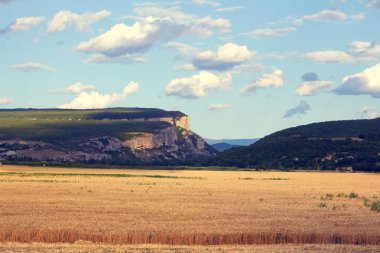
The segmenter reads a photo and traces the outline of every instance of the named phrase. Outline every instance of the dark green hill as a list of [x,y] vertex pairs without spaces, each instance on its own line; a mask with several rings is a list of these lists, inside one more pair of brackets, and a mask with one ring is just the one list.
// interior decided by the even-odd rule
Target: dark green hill
[[252,167],[260,169],[333,169],[371,171],[380,171],[380,118],[371,120],[352,120],[325,122],[296,127],[283,130],[270,135],[247,147],[235,148],[220,153],[215,160],[215,165],[246,167]]

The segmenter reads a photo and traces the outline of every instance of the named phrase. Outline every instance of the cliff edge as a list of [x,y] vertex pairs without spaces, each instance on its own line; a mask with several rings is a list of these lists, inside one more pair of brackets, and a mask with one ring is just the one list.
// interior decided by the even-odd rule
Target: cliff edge
[[47,109],[18,109],[0,110],[0,162],[38,162],[63,164],[69,163],[132,165],[195,165],[216,155],[216,151],[210,146],[198,135],[190,130],[189,117],[181,112],[146,108],[110,108],[112,109],[77,110]]

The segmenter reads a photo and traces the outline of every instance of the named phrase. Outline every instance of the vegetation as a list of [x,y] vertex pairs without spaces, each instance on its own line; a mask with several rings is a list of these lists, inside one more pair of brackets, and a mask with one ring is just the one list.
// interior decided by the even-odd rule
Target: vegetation
[[270,135],[247,147],[233,148],[220,153],[213,163],[220,166],[252,167],[258,169],[276,169],[280,170],[301,169],[305,169],[336,170],[334,169],[361,171],[380,171],[380,118],[371,120],[360,120],[338,121],[318,123],[287,129]]
[[[8,166],[3,164],[0,168],[0,192],[7,192],[0,195],[1,210],[0,221],[0,242],[10,242],[73,243],[80,240],[96,243],[141,244],[153,243],[158,244],[216,245],[310,243],[351,244],[380,244],[379,212],[371,210],[371,206],[378,206],[374,194],[378,194],[377,187],[380,179],[370,174],[336,173],[313,173],[312,178],[310,173],[257,172],[243,171],[193,171],[107,170],[92,169]],[[369,207],[363,208],[362,196],[367,196]],[[360,193],[356,199],[349,199],[350,192]],[[337,198],[335,192],[347,193],[345,198]],[[318,196],[333,197],[333,199],[320,200]],[[281,181],[270,179],[290,179]]]
[[[158,117],[171,115],[174,116],[183,114],[179,112],[172,112],[156,109],[124,108],[112,108],[114,109],[84,110],[38,109],[4,109],[0,110],[0,139],[5,140],[19,139],[27,141],[41,141],[56,144],[65,144],[91,138],[106,136],[117,138],[121,140],[126,140],[131,137],[130,132],[152,132],[158,129],[162,129],[167,127],[170,123],[162,122],[144,121],[144,117],[154,115]],[[131,118],[141,118],[143,121],[130,121],[124,120]],[[99,120],[105,118],[113,120]]]

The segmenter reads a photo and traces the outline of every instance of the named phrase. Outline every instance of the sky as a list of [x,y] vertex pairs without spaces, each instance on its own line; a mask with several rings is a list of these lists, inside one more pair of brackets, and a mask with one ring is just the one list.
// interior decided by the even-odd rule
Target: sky
[[380,0],[320,0],[316,1],[294,0],[275,0],[225,1],[221,0],[139,1],[111,0],[107,1],[85,0],[56,1],[52,0],[0,0],[0,108],[75,108],[142,107],[181,111],[190,116],[191,129],[202,136],[209,138],[259,138],[285,128],[322,121],[373,118],[380,116]]

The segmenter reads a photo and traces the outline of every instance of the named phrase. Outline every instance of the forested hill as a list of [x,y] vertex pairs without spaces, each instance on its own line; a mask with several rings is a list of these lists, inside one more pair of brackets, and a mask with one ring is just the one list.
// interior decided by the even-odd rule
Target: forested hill
[[235,148],[225,151],[219,154],[214,162],[216,165],[246,167],[252,167],[260,169],[333,169],[368,171],[380,171],[380,118],[369,120],[354,120],[336,121],[317,123],[286,129],[272,134],[261,139],[257,142],[247,147]]

